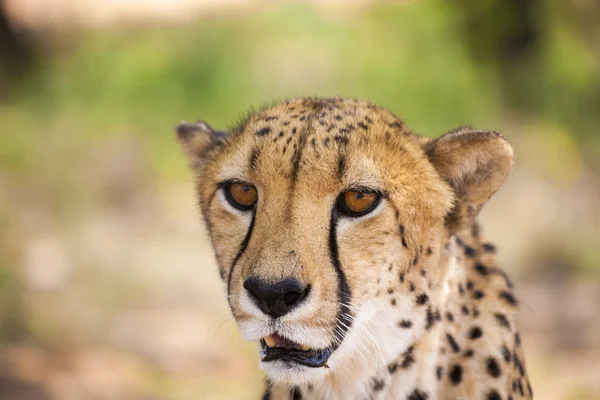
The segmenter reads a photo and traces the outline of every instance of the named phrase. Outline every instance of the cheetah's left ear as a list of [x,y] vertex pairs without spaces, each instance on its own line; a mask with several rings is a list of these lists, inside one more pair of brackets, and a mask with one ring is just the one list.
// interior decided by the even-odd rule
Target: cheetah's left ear
[[206,123],[202,121],[194,123],[183,122],[177,126],[176,130],[178,139],[189,158],[191,166],[193,170],[198,170],[209,156],[213,150],[222,146],[229,135],[225,132],[214,130]]
[[475,130],[469,127],[452,131],[425,145],[424,150],[429,159],[442,178],[450,184],[456,196],[454,207],[446,218],[446,223],[451,231],[455,231],[471,223],[483,205],[501,186],[510,172],[513,162],[513,149],[506,139],[500,134],[496,132]]

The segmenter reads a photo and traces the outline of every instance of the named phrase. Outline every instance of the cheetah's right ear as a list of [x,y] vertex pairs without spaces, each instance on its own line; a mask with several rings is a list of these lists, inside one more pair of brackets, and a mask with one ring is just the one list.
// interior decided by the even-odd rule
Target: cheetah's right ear
[[485,202],[502,186],[512,167],[513,161],[513,149],[506,139],[500,134],[496,132],[475,130],[469,127],[452,131],[429,143],[424,146],[425,153],[437,171],[444,180],[449,183],[455,194],[455,201],[453,209],[446,217],[446,224],[452,232],[470,224]]
[[225,132],[213,130],[209,125],[202,121],[194,123],[183,122],[177,126],[176,130],[178,139],[189,158],[192,169],[198,170],[212,150],[224,144],[229,134]]

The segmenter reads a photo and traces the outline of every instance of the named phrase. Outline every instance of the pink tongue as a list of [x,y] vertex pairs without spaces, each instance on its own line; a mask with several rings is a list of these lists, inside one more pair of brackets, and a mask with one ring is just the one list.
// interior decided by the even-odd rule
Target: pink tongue
[[276,333],[275,333],[271,336],[275,339],[276,342],[276,346],[281,347],[299,347],[299,345],[281,336]]

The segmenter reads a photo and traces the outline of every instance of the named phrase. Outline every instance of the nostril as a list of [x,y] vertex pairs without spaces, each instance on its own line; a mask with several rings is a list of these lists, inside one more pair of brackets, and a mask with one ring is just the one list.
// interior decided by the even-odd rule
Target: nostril
[[284,295],[282,299],[282,300],[286,306],[291,306],[293,305],[301,298],[302,294],[301,292],[293,291],[294,292],[289,292],[285,294]]
[[257,277],[253,276],[248,278],[244,281],[243,286],[247,291],[254,303],[265,313],[277,318],[287,313],[307,296],[310,290],[310,285],[304,286],[297,280],[290,278],[274,283],[262,281]]
[[282,300],[286,306],[290,307],[304,299],[308,294],[310,290],[310,284],[304,288],[292,290],[284,294]]

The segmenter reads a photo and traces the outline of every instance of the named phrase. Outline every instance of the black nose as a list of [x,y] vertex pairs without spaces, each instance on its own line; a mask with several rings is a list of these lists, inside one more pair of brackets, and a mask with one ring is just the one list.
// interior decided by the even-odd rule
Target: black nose
[[249,292],[250,296],[258,307],[265,313],[275,318],[285,315],[293,308],[305,299],[310,289],[310,285],[304,286],[295,279],[287,279],[274,283],[269,283],[261,280],[257,277],[251,276],[244,281],[244,288]]

